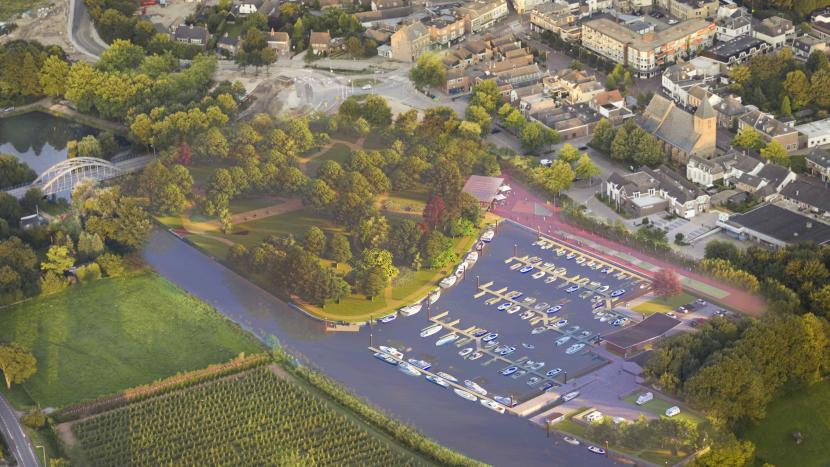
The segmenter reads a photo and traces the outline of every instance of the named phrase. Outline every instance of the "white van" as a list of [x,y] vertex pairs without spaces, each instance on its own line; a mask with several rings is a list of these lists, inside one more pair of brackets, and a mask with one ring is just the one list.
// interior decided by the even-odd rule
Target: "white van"
[[603,418],[603,414],[599,411],[595,411],[583,417],[585,420],[590,423],[600,422]]
[[677,415],[681,412],[680,411],[679,407],[675,406],[673,406],[667,409],[666,408],[665,415],[668,417],[672,417]]
[[647,392],[642,394],[638,397],[636,401],[637,405],[642,405],[652,400],[653,396],[652,392]]

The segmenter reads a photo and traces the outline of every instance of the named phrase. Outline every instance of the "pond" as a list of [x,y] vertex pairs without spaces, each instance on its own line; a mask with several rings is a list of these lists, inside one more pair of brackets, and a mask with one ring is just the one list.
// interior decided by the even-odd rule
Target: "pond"
[[0,119],[0,153],[6,153],[17,157],[28,164],[36,173],[40,174],[53,165],[67,159],[67,143],[71,140],[78,140],[87,135],[97,135],[100,130],[41,112],[31,112],[21,115]]

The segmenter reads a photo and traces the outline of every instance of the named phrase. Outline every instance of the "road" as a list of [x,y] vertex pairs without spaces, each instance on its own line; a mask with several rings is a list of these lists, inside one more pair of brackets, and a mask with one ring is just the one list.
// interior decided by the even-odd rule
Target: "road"
[[4,439],[8,442],[9,448],[20,466],[27,467],[39,467],[40,465],[36,455],[31,445],[26,437],[15,413],[4,397],[0,394],[0,430],[2,430]]
[[97,59],[107,47],[107,46],[100,38],[92,23],[92,21],[86,6],[84,0],[70,0],[69,23],[68,27],[70,40],[72,44],[78,51]]

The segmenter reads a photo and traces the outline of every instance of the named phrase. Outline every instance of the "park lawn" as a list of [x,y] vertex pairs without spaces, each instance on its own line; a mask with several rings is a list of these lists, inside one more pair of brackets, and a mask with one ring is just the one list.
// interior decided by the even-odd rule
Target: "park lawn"
[[666,313],[671,312],[678,308],[679,306],[694,302],[696,298],[688,293],[682,292],[684,293],[665,299],[656,297],[640,304],[632,308],[633,311],[649,315],[656,313]]
[[345,144],[337,142],[324,152],[304,158],[301,161],[306,163],[305,170],[305,174],[315,174],[317,170],[325,161],[330,160],[334,161],[341,165],[345,165],[351,153],[351,149]]
[[317,226],[327,233],[342,232],[343,228],[337,225],[323,215],[304,209],[240,224],[234,226],[233,232],[227,236],[216,231],[215,236],[220,236],[250,248],[260,244],[270,235],[284,236],[290,234],[301,240],[310,226]]
[[425,191],[402,191],[389,193],[389,195],[379,199],[381,211],[390,215],[410,217],[413,216],[421,217],[427,201],[427,195]]
[[264,208],[276,205],[284,202],[284,199],[272,196],[255,196],[253,197],[249,197],[234,199],[229,204],[229,209],[231,214],[238,214],[250,211]]
[[[826,466],[828,458],[828,446],[830,446],[830,380],[826,380],[810,387],[781,397],[769,405],[766,410],[767,416],[762,422],[745,430],[742,434],[742,438],[752,441],[755,445],[759,464],[765,462],[780,466],[796,466],[811,467]],[[801,432],[804,441],[798,446],[792,436],[794,432]]]
[[[641,393],[642,392],[637,391],[623,398],[628,403],[635,407],[637,407],[649,412],[657,416],[664,417],[666,409],[675,405],[656,396],[650,401],[642,405],[637,405],[636,400]],[[702,418],[694,414],[688,412],[686,408],[681,407],[681,413],[672,418],[684,419],[696,425],[699,424],[703,421]]]
[[225,168],[230,167],[230,164],[219,161],[220,162],[202,162],[196,163],[188,167],[190,173],[194,182],[194,186],[198,187],[202,187],[206,186],[207,182],[213,174],[218,168]]
[[364,141],[363,146],[366,150],[382,150],[390,147],[391,141],[386,136],[382,135],[380,131],[371,131],[366,137]]
[[[142,273],[122,278],[106,278],[90,284],[74,286],[58,294],[38,298],[0,310],[0,341],[18,343],[31,350],[38,360],[38,372],[22,385],[32,402],[42,407],[58,407],[103,396],[187,371],[199,369],[214,363],[227,361],[242,352],[252,353],[262,350],[258,342],[207,305],[187,294],[160,276],[153,273]],[[15,396],[11,400],[19,402],[21,397]]]
[[191,235],[186,237],[186,240],[210,256],[220,261],[224,261],[230,251],[230,246],[207,235]]

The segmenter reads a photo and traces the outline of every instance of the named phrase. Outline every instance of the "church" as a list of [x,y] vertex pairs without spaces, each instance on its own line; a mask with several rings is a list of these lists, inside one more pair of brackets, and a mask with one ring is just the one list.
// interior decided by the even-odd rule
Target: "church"
[[710,159],[716,155],[716,141],[717,117],[715,112],[708,100],[704,100],[694,113],[690,113],[679,107],[672,101],[660,95],[655,95],[649,103],[642,116],[641,126],[647,131],[655,136],[662,144],[667,157],[677,163],[685,165],[691,156],[697,156],[704,159]]

